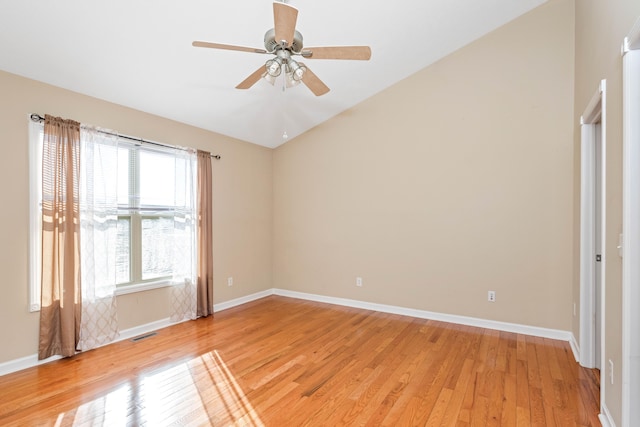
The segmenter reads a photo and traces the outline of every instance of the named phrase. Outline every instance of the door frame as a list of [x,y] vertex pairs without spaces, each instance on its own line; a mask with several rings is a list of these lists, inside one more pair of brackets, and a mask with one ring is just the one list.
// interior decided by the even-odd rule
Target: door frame
[[640,266],[638,260],[640,260],[640,120],[640,79],[638,75],[640,68],[640,17],[624,41],[622,50],[623,60],[623,206],[622,273],[622,362],[622,427],[630,427],[633,420],[640,420],[640,407],[634,403],[640,401],[640,337],[638,333],[640,329]]
[[[606,80],[602,80],[580,119],[581,129],[581,198],[580,221],[580,329],[579,336],[580,352],[580,364],[585,367],[600,369],[603,374],[605,339],[604,333],[600,333],[600,366],[595,366],[596,356],[596,331],[594,319],[598,309],[600,314],[600,331],[605,332],[605,310],[606,232],[606,93]],[[600,213],[601,266],[599,276],[596,278],[596,237],[595,232],[596,208]],[[600,157],[600,203],[597,207],[595,201],[596,189],[596,156]],[[595,295],[596,280],[599,279],[601,297],[597,308]],[[596,143],[599,136],[600,142],[600,152],[596,153]],[[601,386],[601,398],[604,390]]]

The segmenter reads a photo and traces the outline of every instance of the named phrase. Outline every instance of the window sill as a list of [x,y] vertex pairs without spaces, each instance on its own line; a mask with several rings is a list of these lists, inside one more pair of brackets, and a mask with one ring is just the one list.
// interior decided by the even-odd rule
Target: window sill
[[[123,286],[116,289],[115,294],[116,296],[140,292],[162,288],[171,286],[171,282],[164,280],[163,281],[151,282],[129,285]],[[32,303],[29,307],[29,312],[40,312],[40,303]]]
[[116,288],[115,294],[116,296],[134,293],[140,292],[162,288],[171,286],[171,282],[167,280],[161,280],[163,281],[141,283],[123,286]]

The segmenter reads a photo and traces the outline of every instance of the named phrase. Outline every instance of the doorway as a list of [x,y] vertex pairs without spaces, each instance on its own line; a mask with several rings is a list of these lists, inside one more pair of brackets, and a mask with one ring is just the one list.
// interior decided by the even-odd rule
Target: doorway
[[606,142],[605,103],[606,81],[602,80],[595,94],[590,101],[581,118],[581,199],[580,232],[580,364],[585,367],[603,370],[604,335],[605,303],[605,283],[606,255],[605,251],[606,233],[605,225],[606,221]]

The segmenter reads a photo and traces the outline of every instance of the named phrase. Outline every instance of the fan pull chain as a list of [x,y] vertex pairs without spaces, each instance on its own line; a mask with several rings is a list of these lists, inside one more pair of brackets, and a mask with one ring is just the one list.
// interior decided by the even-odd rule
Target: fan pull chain
[[[285,100],[286,84],[286,68],[283,73],[280,74],[284,77],[282,77],[282,116],[283,132],[282,137],[285,142],[288,138],[288,135],[286,129],[286,119],[285,114],[286,104]],[[284,68],[285,66],[283,63],[282,67]]]

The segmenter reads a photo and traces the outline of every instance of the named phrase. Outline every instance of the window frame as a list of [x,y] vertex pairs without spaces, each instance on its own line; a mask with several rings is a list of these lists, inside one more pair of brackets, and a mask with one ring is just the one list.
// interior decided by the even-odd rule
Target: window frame
[[29,136],[29,145],[28,149],[29,155],[29,261],[29,312],[36,312],[40,310],[41,302],[41,234],[42,230],[40,196],[41,192],[42,158],[43,125],[34,121],[29,118],[28,132]]

